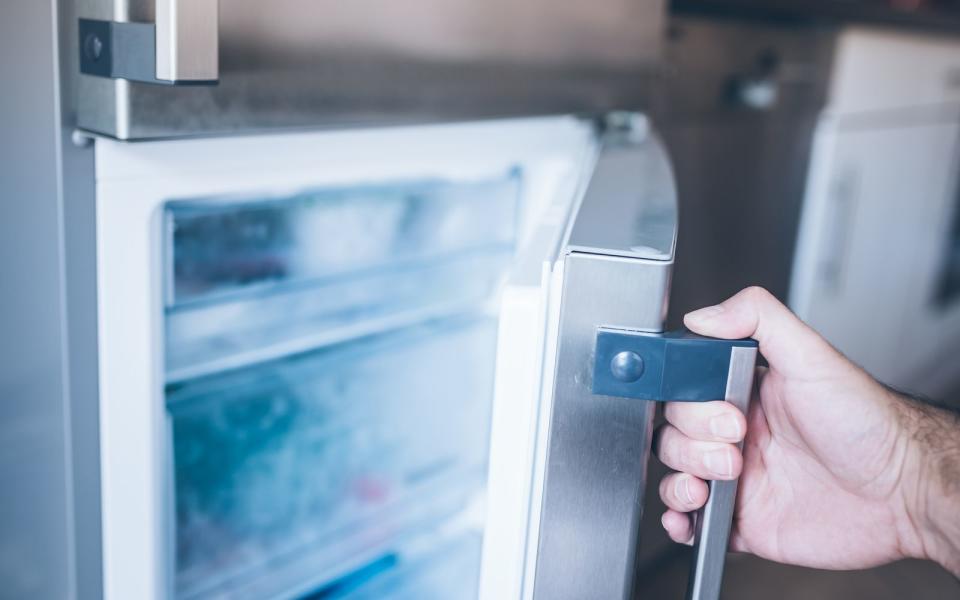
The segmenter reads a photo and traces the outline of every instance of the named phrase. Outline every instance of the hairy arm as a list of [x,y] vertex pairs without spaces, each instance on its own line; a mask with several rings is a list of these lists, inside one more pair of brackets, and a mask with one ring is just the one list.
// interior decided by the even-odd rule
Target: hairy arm
[[904,396],[899,417],[910,448],[909,460],[913,465],[906,471],[914,475],[904,478],[903,487],[909,511],[920,545],[918,557],[936,561],[960,578],[960,414],[953,410],[936,406]]

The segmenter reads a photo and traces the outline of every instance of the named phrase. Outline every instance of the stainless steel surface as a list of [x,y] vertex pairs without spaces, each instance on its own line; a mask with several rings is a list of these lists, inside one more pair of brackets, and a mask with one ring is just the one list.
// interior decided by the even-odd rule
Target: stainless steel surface
[[[600,326],[641,331],[661,332],[667,309],[676,225],[675,199],[670,169],[655,137],[644,129],[633,128],[625,140],[620,132],[608,134],[591,181],[573,225],[565,256],[555,376],[533,593],[538,600],[631,597],[655,403],[592,395],[592,374],[597,330]],[[638,240],[656,240],[650,251],[630,247]],[[603,245],[603,231],[611,231],[610,245]],[[649,230],[644,215],[654,220],[657,226]],[[631,188],[640,186],[641,194]]]
[[560,335],[548,451],[534,589],[534,599],[543,600],[598,598],[630,598],[641,515],[655,404],[651,402],[592,395],[592,366],[597,327],[602,325],[651,331],[662,328],[669,286],[670,263],[576,253],[567,257],[561,303]]
[[74,589],[73,598],[77,600],[100,600],[102,596],[102,561],[100,471],[98,322],[95,167],[92,139],[77,140],[77,103],[79,80],[75,59],[78,12],[77,0],[57,0],[59,36],[59,101],[61,163],[60,167],[62,219],[63,274],[66,288],[66,346],[70,424],[72,487]]
[[69,492],[68,437],[65,430],[69,415],[64,396],[66,378],[62,346],[64,342],[62,260],[60,249],[61,222],[57,170],[59,161],[57,101],[55,15],[52,4],[25,0],[5,3],[0,24],[0,48],[5,56],[19,59],[0,61],[0,78],[16,85],[0,96],[0,198],[0,256],[4,257],[0,271],[0,332],[0,474],[4,489],[0,496],[0,577],[3,582],[0,598],[66,598],[70,592],[72,572],[71,524],[67,501]]
[[[597,113],[615,109],[634,109],[647,102],[651,66],[658,61],[665,10],[663,1],[604,0],[587,4],[574,0],[496,0],[480,3],[467,0],[418,0],[401,4],[378,0],[345,3],[334,0],[229,0],[220,16],[219,86],[176,88],[84,77],[80,106],[81,123],[84,128],[122,138],[144,138],[283,128],[354,126],[543,114]],[[153,22],[157,16],[153,0],[80,0],[81,17],[111,20]]]
[[[669,327],[680,327],[683,313],[721,301],[748,285],[762,285],[781,298],[786,299],[814,129],[825,100],[835,35],[832,29],[750,20],[673,17],[664,53],[665,74],[662,86],[658,87],[652,116],[672,158],[678,182],[681,216]],[[777,88],[776,100],[761,110],[744,105],[741,95],[744,85],[759,80]]]
[[[728,481],[713,481],[709,483],[710,493],[707,503],[697,519],[694,546],[694,554],[686,596],[688,600],[717,600],[720,596],[725,562],[737,494],[738,480]],[[753,389],[754,376],[757,354],[757,348],[734,347],[731,351],[725,399],[746,415]]]
[[156,4],[156,79],[174,82],[211,81],[218,79],[219,67],[219,0],[154,0]]
[[[598,161],[570,236],[569,244],[570,250],[653,260],[670,261],[673,257],[676,238],[677,216],[676,188],[669,159],[659,139],[647,130],[646,122],[642,122],[606,143]],[[633,136],[640,136],[643,141],[637,144]]]
[[66,109],[72,94],[72,78],[63,67],[64,55],[76,60],[76,35],[57,36],[66,9],[55,2],[15,0],[4,3],[0,27],[0,50],[9,60],[0,61],[0,77],[14,83],[0,98],[0,248],[0,288],[0,446],[0,476],[5,485],[0,497],[0,598],[78,599],[99,598],[99,505],[90,501],[98,486],[95,430],[88,427],[97,420],[96,396],[86,395],[96,376],[96,347],[87,345],[97,326],[92,304],[85,304],[85,293],[96,283],[93,271],[83,271],[94,247],[88,238],[93,177],[92,151],[71,144],[71,111]]

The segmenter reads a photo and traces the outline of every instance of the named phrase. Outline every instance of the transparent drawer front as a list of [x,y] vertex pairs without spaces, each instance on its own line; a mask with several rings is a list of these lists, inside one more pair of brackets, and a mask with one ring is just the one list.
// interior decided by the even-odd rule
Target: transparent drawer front
[[279,286],[292,286],[343,275],[356,276],[371,271],[381,271],[463,253],[511,247],[515,238],[519,171],[479,181],[425,181],[361,187],[325,188],[265,199],[235,199],[225,198],[176,201],[168,204],[168,243],[172,256],[167,265],[167,306],[172,307],[224,298],[233,293],[254,293]]
[[172,427],[177,597],[272,597],[308,593],[395,552],[406,536],[420,536],[462,509],[482,487],[486,461],[496,326],[494,319],[450,319],[365,338],[241,370],[167,386],[167,405]]
[[166,369],[168,382],[182,381],[378,332],[464,312],[490,300],[513,257],[521,179],[518,171],[485,181],[409,182],[387,186],[316,190],[265,200],[209,199],[202,201],[175,201],[167,204]]
[[478,533],[466,533],[452,538],[439,541],[424,552],[418,552],[409,557],[403,556],[390,556],[335,588],[316,594],[303,600],[382,600],[386,598],[393,600],[476,600],[482,538]]

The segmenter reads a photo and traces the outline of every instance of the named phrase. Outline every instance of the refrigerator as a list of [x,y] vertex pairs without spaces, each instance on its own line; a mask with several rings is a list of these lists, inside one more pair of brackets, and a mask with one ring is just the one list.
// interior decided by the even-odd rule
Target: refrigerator
[[[795,258],[790,300],[791,307],[834,345],[878,379],[895,387],[952,403],[960,381],[955,363],[941,357],[954,355],[960,345],[960,305],[957,301],[958,223],[960,208],[960,47],[953,37],[926,35],[869,27],[856,27],[845,30],[838,40],[827,108],[819,120]],[[875,327],[876,322],[890,323],[890,327]],[[871,305],[868,315],[858,307]],[[882,265],[874,258],[883,255]]]
[[[19,126],[5,148],[4,175],[28,191],[4,206],[3,232],[39,278],[22,278],[16,260],[5,266],[19,283],[3,298],[10,325],[3,352],[43,356],[51,370],[22,376],[38,386],[57,373],[44,397],[14,394],[2,439],[14,449],[2,468],[15,482],[3,546],[24,559],[0,561],[13,597],[137,599],[529,598],[631,597],[653,414],[675,350],[702,342],[663,335],[677,232],[676,194],[670,161],[643,107],[657,66],[664,9],[662,1],[474,3],[420,0],[416,3],[217,0],[63,0],[50,6],[23,4],[3,26],[31,69],[2,115]],[[716,598],[735,486],[712,495],[694,572]],[[706,372],[715,397],[743,398],[745,354],[727,343]],[[59,426],[14,429],[34,417]],[[46,102],[13,102],[52,90]],[[50,329],[30,329],[37,319],[49,319]]]

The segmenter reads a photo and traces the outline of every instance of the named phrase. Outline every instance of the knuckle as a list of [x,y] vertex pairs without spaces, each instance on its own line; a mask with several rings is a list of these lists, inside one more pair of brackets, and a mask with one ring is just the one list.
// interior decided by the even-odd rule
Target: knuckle
[[661,460],[668,466],[679,471],[683,471],[687,469],[689,464],[689,451],[684,441],[683,436],[677,429],[672,429],[665,433],[661,445]]
[[766,289],[760,286],[753,285],[744,290],[745,295],[752,300],[757,301],[764,301],[772,298],[772,294]]
[[700,439],[709,435],[709,420],[716,410],[707,403],[697,404],[672,403],[672,407],[668,406],[668,420],[681,431],[692,438]]
[[686,438],[676,440],[676,460],[679,469],[685,472],[689,472],[692,466],[697,464],[696,456],[697,452],[695,446]]

